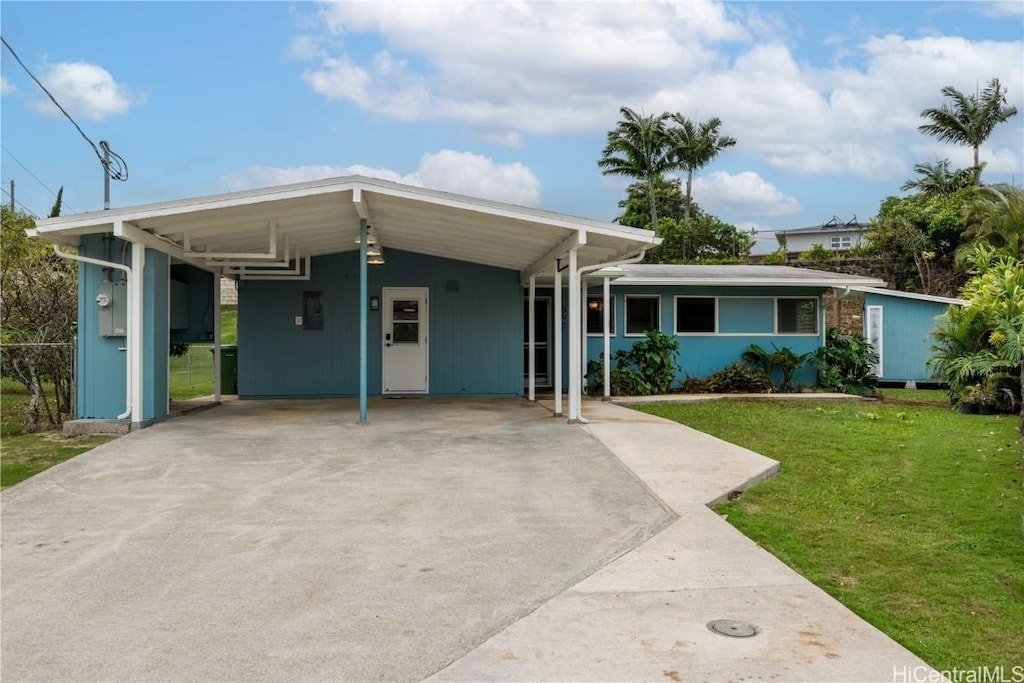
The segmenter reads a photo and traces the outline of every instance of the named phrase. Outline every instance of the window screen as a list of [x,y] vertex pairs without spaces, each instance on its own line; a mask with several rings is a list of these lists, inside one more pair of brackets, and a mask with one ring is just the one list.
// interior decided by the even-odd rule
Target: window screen
[[659,297],[626,296],[626,334],[633,335],[642,335],[649,331],[660,329],[659,318]]
[[678,297],[676,301],[676,334],[699,333],[715,333],[716,313],[716,300],[712,297],[693,298],[689,297]]
[[813,298],[797,298],[785,299],[779,298],[777,302],[777,333],[782,334],[818,334],[817,300]]
[[[604,331],[604,316],[603,312],[604,300],[603,296],[599,297],[588,297],[586,302],[587,310],[587,334],[592,334],[603,335]],[[615,335],[615,301],[614,297],[609,297],[609,316],[610,334]]]

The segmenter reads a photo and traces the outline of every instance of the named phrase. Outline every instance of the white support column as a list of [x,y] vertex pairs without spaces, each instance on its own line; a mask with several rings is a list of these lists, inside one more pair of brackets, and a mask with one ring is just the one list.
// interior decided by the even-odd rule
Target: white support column
[[568,419],[570,423],[578,422],[580,417],[581,389],[580,364],[581,337],[580,322],[581,307],[580,302],[580,274],[578,270],[578,248],[572,248],[569,252],[568,314],[569,340],[569,406]]
[[214,400],[218,402],[222,401],[222,393],[224,389],[222,385],[221,378],[222,357],[221,356],[221,339],[222,335],[221,324],[221,305],[220,301],[221,297],[221,284],[219,274],[213,274],[213,334],[214,338],[213,357],[214,387]]
[[130,347],[131,358],[130,362],[132,405],[131,423],[136,424],[143,422],[143,405],[144,331],[143,309],[144,293],[145,245],[138,242],[132,242],[132,268],[134,275],[131,281],[131,306],[129,328],[131,332]]
[[536,275],[529,276],[528,297],[528,360],[527,364],[528,382],[528,400],[532,401],[536,401],[535,388],[535,383],[536,359],[535,360],[536,342],[535,300],[536,294]]
[[[588,360],[587,308],[588,292],[588,280],[586,274],[580,277],[580,347],[581,351],[580,364],[580,375],[581,397],[583,388],[586,384],[586,371]],[[579,406],[580,416],[582,416],[582,400]]]
[[563,394],[562,375],[563,370],[562,363],[562,281],[560,267],[560,261],[556,261],[554,277],[554,317],[553,321],[554,341],[554,417],[561,417],[563,413],[562,406]]
[[603,381],[604,392],[603,395],[606,400],[610,399],[610,367],[611,363],[610,348],[610,278],[606,276],[603,280]]

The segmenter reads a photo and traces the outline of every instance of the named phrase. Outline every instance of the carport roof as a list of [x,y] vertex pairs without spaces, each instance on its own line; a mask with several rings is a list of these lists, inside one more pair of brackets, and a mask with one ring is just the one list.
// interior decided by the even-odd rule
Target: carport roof
[[528,274],[542,272],[578,241],[581,266],[621,259],[660,242],[652,231],[360,176],[348,176],[245,191],[156,203],[40,220],[35,234],[53,241],[76,246],[81,235],[115,231],[115,222],[144,231],[147,245],[215,270],[230,258],[209,258],[206,253],[246,255],[232,258],[257,267],[276,259],[325,255],[359,249],[360,219],[368,221],[381,245],[385,247],[518,270]]

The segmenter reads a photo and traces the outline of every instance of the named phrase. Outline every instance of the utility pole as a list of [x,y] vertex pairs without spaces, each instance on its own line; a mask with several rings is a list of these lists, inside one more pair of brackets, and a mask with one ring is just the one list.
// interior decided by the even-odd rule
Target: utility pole
[[15,182],[12,178],[10,181],[10,207],[11,211],[15,211]]
[[104,210],[109,210],[110,206],[110,175],[109,171],[110,165],[110,150],[109,145],[106,140],[101,140],[99,145],[103,152],[103,157],[102,162],[104,173]]

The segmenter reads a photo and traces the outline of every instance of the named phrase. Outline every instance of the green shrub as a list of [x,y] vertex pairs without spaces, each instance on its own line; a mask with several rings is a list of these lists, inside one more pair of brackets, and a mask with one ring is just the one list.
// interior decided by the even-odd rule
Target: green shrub
[[773,385],[771,381],[763,371],[746,363],[736,362],[700,380],[690,380],[684,384],[684,389],[696,393],[769,393],[773,391]]
[[876,393],[878,378],[873,371],[873,367],[878,361],[878,355],[862,334],[847,334],[835,328],[829,328],[826,334],[826,344],[811,355],[810,364],[819,371],[819,385],[826,390],[872,397]]
[[[630,350],[617,350],[614,357],[616,365],[610,372],[611,391],[612,395],[652,395],[668,393],[679,371],[679,367],[676,359],[679,348],[678,340],[660,331],[649,331],[645,338],[634,343]],[[597,394],[603,390],[603,365],[604,357],[602,353],[600,360],[592,360],[587,363],[586,390],[588,394]]]
[[[761,370],[766,377],[773,383],[773,389],[784,392],[794,391],[793,378],[795,372],[814,354],[808,353],[798,355],[788,347],[779,348],[773,343],[774,352],[768,352],[757,344],[753,344],[742,355],[744,362]],[[780,381],[775,385],[775,377],[777,373],[780,377]]]

